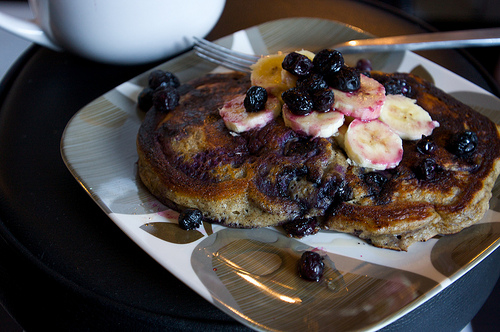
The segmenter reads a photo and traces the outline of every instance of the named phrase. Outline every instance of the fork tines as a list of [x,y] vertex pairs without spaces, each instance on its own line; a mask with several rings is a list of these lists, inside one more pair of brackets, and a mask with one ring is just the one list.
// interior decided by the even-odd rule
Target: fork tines
[[198,56],[209,61],[233,70],[245,72],[250,72],[250,66],[256,62],[260,58],[257,56],[243,53],[231,50],[227,48],[200,38],[195,38],[195,44],[194,48]]

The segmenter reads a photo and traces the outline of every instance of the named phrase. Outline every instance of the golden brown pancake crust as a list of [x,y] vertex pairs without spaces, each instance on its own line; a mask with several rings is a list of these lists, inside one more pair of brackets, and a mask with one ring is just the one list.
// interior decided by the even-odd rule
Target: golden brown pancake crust
[[[385,74],[373,72],[372,77],[380,81],[392,78],[404,79],[411,86],[412,96],[440,125],[429,138],[437,144],[437,149],[432,155],[420,153],[416,147],[417,141],[403,141],[404,153],[402,162],[394,169],[377,172],[384,180],[376,182],[370,170],[351,165],[333,138],[314,138],[304,137],[287,128],[280,117],[261,129],[238,134],[228,131],[218,113],[224,102],[246,91],[250,85],[249,76],[237,73],[208,75],[183,85],[180,105],[168,114],[159,113],[153,108],[148,112],[138,134],[139,172],[142,181],[160,201],[177,210],[187,207],[200,209],[209,220],[233,227],[257,227],[274,226],[299,218],[319,218],[323,228],[350,233],[370,241],[377,246],[405,251],[412,242],[426,240],[437,234],[455,233],[479,220],[487,210],[492,186],[499,173],[500,139],[497,126],[487,118],[421,79],[408,74]],[[466,158],[454,155],[448,147],[454,134],[465,130],[474,131],[480,140],[474,153]],[[423,179],[419,174],[419,168],[427,158],[432,158],[438,166],[431,179]]]

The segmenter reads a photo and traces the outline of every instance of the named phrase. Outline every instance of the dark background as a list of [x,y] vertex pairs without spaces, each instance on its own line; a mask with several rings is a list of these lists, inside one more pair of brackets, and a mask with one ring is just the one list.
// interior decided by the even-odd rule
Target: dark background
[[[426,22],[437,29],[442,31],[453,30],[459,30],[483,28],[500,27],[500,0],[385,0],[380,2],[396,7],[401,10]],[[496,80],[500,84],[500,47],[491,47],[487,48],[471,48],[466,50],[479,61]]]

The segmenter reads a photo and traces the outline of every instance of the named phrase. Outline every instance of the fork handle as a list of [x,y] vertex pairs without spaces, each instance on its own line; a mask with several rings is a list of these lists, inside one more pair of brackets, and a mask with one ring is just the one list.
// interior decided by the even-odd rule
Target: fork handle
[[480,29],[430,33],[367,39],[357,40],[352,40],[348,42],[336,45],[332,47],[344,53],[379,52],[410,50],[442,49],[468,47],[480,47],[500,45],[500,28],[489,28],[487,29]]

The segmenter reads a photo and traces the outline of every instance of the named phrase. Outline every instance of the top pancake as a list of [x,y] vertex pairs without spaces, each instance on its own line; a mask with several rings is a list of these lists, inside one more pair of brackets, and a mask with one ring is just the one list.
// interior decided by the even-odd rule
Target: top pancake
[[[500,171],[500,136],[496,125],[487,118],[420,78],[407,74],[385,74],[373,72],[372,77],[381,82],[389,77],[404,78],[412,88],[412,97],[441,125],[429,136],[439,146],[432,157],[438,165],[436,175],[427,181],[418,177],[418,168],[428,156],[417,151],[417,141],[403,141],[404,154],[400,165],[393,169],[379,172],[387,181],[374,183],[371,170],[352,165],[334,138],[313,138],[302,136],[285,126],[280,116],[262,129],[236,134],[228,130],[218,112],[225,102],[246,91],[250,86],[249,76],[238,73],[207,75],[182,86],[180,105],[166,115],[152,108],[148,113],[138,133],[139,174],[146,187],[163,203],[177,210],[188,207],[200,209],[208,220],[234,227],[255,227],[276,226],[298,218],[316,217],[324,228],[350,233],[372,242],[377,246],[405,251],[412,242],[426,240],[437,234],[455,233],[481,219],[487,209],[492,187]],[[466,130],[474,131],[479,139],[478,147],[472,155],[466,158],[456,156],[447,148],[453,135]]]

